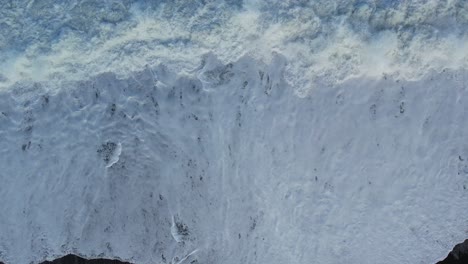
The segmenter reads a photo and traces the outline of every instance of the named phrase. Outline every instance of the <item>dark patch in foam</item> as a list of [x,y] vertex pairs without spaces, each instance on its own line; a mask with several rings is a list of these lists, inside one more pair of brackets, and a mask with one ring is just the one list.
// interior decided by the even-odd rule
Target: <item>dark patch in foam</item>
[[111,158],[115,151],[117,147],[117,144],[113,142],[107,142],[103,144],[102,144],[100,148],[97,151],[97,152],[107,164],[109,163]]

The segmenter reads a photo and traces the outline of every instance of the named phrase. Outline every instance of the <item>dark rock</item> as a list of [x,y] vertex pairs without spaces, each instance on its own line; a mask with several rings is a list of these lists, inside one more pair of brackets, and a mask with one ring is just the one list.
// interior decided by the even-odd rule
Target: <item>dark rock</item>
[[52,261],[45,261],[40,264],[130,264],[129,262],[119,261],[120,260],[104,259],[85,259],[75,255],[70,254],[63,257],[56,259]]
[[444,260],[437,262],[437,264],[467,264],[468,262],[468,239],[464,241],[464,242],[457,245],[454,248]]

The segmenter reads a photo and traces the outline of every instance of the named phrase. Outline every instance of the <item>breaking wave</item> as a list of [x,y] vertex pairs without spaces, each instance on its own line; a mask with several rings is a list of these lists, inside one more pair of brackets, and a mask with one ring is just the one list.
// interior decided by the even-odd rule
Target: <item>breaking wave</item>
[[334,85],[351,77],[361,76],[379,79],[384,75],[413,80],[433,71],[466,68],[468,64],[467,32],[468,28],[468,2],[461,0],[420,0],[416,1],[370,0],[355,1],[335,0],[303,1],[299,0],[279,1],[181,1],[149,1],[141,0],[111,1],[65,1],[41,0],[17,3],[9,0],[1,4],[0,48],[5,51],[0,53],[0,63],[3,69],[0,78],[1,86],[8,86],[17,81],[76,80],[91,77],[104,72],[114,72],[121,76],[126,76],[145,67],[163,63],[176,72],[189,72],[197,67],[203,54],[211,52],[225,63],[235,61],[246,55],[269,64],[274,52],[283,54],[288,62],[285,74],[286,79],[301,96],[320,84]]

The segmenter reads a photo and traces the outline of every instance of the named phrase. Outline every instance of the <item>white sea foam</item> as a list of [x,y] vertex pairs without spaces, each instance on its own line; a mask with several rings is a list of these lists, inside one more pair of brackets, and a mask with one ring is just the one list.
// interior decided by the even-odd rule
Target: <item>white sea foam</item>
[[8,264],[38,262],[71,253],[89,257],[119,258],[137,263],[183,263],[187,261],[230,264],[245,263],[352,263],[434,263],[446,255],[453,245],[466,238],[468,156],[466,110],[468,99],[466,71],[449,71],[431,74],[418,81],[402,81],[391,77],[377,81],[364,78],[348,80],[333,87],[318,86],[307,96],[300,99],[286,83],[282,74],[286,59],[278,54],[268,66],[246,56],[231,64],[223,64],[213,56],[205,56],[203,66],[193,73],[181,76],[161,66],[134,73],[125,80],[108,73],[99,75],[91,80],[63,83],[61,89],[50,89],[47,83],[18,84],[0,94],[0,259]]
[[466,237],[468,156],[466,110],[468,95],[466,83],[468,4],[463,0],[385,1],[132,1],[44,1],[4,1],[0,3],[0,186],[0,259],[8,264],[38,262],[71,253],[92,257],[115,257],[138,263],[268,263],[434,263]]

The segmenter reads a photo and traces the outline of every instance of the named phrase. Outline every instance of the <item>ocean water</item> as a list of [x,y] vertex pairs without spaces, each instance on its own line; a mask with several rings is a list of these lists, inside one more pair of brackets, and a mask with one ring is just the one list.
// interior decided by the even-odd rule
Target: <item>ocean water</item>
[[468,122],[468,88],[468,2],[461,0],[365,1],[178,1],[87,1],[9,0],[0,2],[0,260],[6,263],[38,263],[72,253],[89,258],[114,258],[136,263],[291,263],[370,263],[434,263],[444,258],[453,247],[468,236]]

